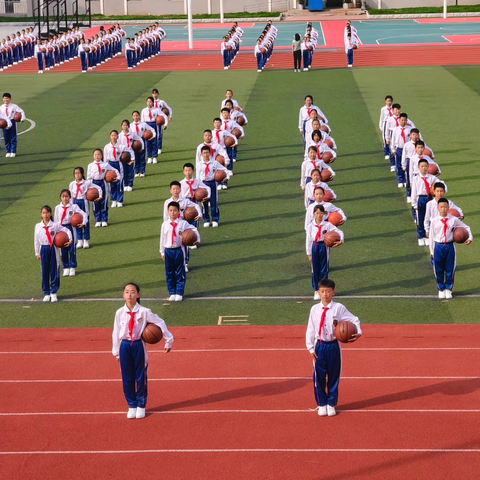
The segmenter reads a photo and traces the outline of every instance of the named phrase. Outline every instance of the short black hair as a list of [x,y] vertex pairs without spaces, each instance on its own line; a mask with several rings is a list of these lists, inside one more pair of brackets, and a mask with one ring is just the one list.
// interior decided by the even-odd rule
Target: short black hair
[[324,279],[319,282],[319,288],[323,287],[324,288],[330,288],[334,290],[335,290],[335,283],[333,280],[329,279]]
[[325,210],[323,205],[315,205],[314,209],[313,210],[314,213],[319,210],[323,212],[321,213],[325,213]]
[[313,96],[311,95],[306,95],[304,100],[307,100],[305,99],[310,98],[312,101],[313,103]]
[[322,138],[322,134],[320,130],[313,130],[311,136],[313,141],[314,136],[317,135],[321,138]]
[[316,190],[322,190],[323,193],[325,193],[325,189],[324,188],[320,186],[316,186],[314,189],[314,194]]
[[391,99],[393,102],[393,96],[389,95],[388,94],[385,98],[385,102],[387,99]]
[[217,117],[213,119],[214,123],[216,121],[221,121],[219,122],[223,121],[218,117]]
[[205,132],[203,133],[211,133],[213,132],[209,129],[207,129],[203,131]]
[[173,186],[177,186],[181,187],[181,186],[180,182],[176,181],[172,181],[170,184],[170,189]]
[[147,97],[146,101],[151,100],[153,104],[154,100],[153,97],[149,96],[150,97]]
[[444,183],[440,182],[436,182],[433,187],[435,191],[436,188],[443,188],[441,189],[445,190],[445,186]]
[[439,198],[438,204],[443,203],[447,203],[447,204],[449,203],[447,199],[445,198],[441,198],[440,200]]
[[404,112],[400,114],[399,117],[400,118],[407,118],[408,120],[408,116],[407,113]]
[[310,146],[308,150],[309,151],[313,151],[317,152],[317,151],[316,147],[312,146]]
[[428,165],[429,162],[425,159],[423,158],[419,160],[418,165],[420,165],[422,163],[426,163]]
[[5,93],[4,92],[3,97],[11,98],[11,94],[9,93]]
[[45,209],[51,214],[52,214],[52,210],[50,206],[46,205],[45,205],[41,208],[41,212],[44,208]]
[[418,140],[415,142],[415,146],[425,146],[425,145],[424,141],[420,140]]
[[412,128],[410,131],[410,133],[415,133],[419,134],[419,132],[420,134],[419,129],[416,128]]
[[395,109],[395,108],[397,109],[401,109],[401,105],[397,103],[396,103],[392,105],[392,108]]
[[154,88],[153,90],[152,88],[152,93],[157,93],[158,95],[158,92],[159,94],[158,89]]
[[180,210],[180,206],[178,202],[172,201],[171,203],[170,201],[167,208],[170,208],[172,206],[176,208],[178,209],[176,210]]
[[60,199],[63,193],[68,193],[68,194],[70,198],[72,197],[71,193],[69,189],[62,189],[60,193]]
[[205,151],[209,151],[210,153],[210,147],[205,145],[201,148],[201,152]]
[[134,114],[136,113],[140,115],[140,112],[138,110],[134,110],[132,113],[132,117],[133,115]]
[[192,168],[192,170],[195,170],[194,165],[191,163],[186,163],[183,165],[183,169],[186,168]]
[[312,169],[311,174],[311,176],[314,172],[318,172],[316,173],[320,174],[320,171],[317,167],[316,169]]
[[221,112],[228,111],[226,112],[230,112],[230,109],[229,109],[225,107],[221,109]]

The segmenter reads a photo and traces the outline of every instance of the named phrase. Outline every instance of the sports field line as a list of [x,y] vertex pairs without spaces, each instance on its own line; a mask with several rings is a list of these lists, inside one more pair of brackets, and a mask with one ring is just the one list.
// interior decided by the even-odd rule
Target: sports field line
[[299,453],[340,453],[344,452],[361,453],[480,453],[480,449],[387,449],[368,449],[362,448],[356,449],[352,448],[348,449],[335,448],[315,449],[294,449],[282,448],[278,449],[274,448],[254,449],[243,448],[245,449],[175,449],[121,450],[85,450],[71,451],[67,450],[49,451],[20,451],[0,452],[1,455],[73,455],[124,454],[129,454],[176,453],[194,454],[203,453]]
[[17,133],[17,136],[20,135],[24,134],[32,130],[36,127],[36,122],[33,121],[33,120],[26,118],[25,120],[29,121],[31,125],[30,126],[27,130],[20,132]]

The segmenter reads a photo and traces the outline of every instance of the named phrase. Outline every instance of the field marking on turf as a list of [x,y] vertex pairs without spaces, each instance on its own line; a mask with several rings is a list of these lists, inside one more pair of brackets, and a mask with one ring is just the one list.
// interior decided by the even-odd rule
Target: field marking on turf
[[[382,44],[378,41],[382,40],[386,40],[398,38],[406,38],[406,39],[419,37],[434,36],[439,36],[441,37],[440,33],[436,32],[437,33],[425,34],[401,35],[388,37],[383,37],[375,40],[377,44],[382,45],[389,45],[387,44]],[[406,43],[411,44],[420,45],[423,43],[419,42],[403,42],[404,44]],[[443,42],[432,42],[441,44]],[[402,43],[401,43],[397,45],[402,45]]]
[[82,450],[74,451],[70,450],[46,451],[12,451],[0,452],[0,455],[83,455],[106,454],[138,454],[143,453],[147,454],[158,453],[191,453],[195,454],[200,453],[304,453],[340,453],[344,452],[361,453],[480,453],[480,449],[457,449],[451,448],[409,449],[390,449],[386,448],[382,449],[352,448],[348,449],[344,448],[304,449],[270,448],[257,449],[239,448],[234,449],[176,449],[122,450]]
[[[149,378],[149,382],[175,382],[198,381],[239,381],[292,380],[311,380],[311,376],[305,377],[209,377],[187,378]],[[480,379],[480,376],[342,376],[342,380],[441,380],[463,380],[467,379],[472,380]],[[0,380],[0,384],[16,384],[23,383],[27,384],[44,383],[88,383],[111,382],[120,382],[122,379],[113,379],[56,379],[4,380]]]
[[31,125],[27,130],[20,132],[17,133],[17,136],[28,132],[32,130],[36,127],[36,123],[32,120],[27,118],[24,119],[28,121],[32,124]]
[[219,316],[218,320],[217,325],[221,325],[226,323],[232,324],[233,323],[239,323],[245,325],[250,325],[248,322],[249,315],[233,315],[231,316]]

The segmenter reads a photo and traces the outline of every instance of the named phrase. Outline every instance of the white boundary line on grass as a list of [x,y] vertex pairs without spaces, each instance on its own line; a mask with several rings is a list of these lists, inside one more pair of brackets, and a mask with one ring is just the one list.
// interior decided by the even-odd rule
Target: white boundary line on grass
[[33,121],[33,120],[26,118],[25,120],[29,121],[31,125],[27,130],[20,132],[17,133],[17,136],[20,135],[24,134],[32,130],[36,127],[36,122]]

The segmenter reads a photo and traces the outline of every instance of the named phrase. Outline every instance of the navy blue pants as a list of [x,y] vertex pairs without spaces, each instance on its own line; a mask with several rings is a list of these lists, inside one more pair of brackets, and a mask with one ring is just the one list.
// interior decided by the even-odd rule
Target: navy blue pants
[[54,246],[50,247],[49,245],[42,245],[40,253],[41,261],[41,267],[42,289],[45,295],[49,295],[58,291],[60,284],[59,266],[57,260],[56,249]]
[[338,341],[329,342],[317,341],[315,348],[317,359],[314,364],[313,378],[315,399],[318,406],[323,406],[327,405],[336,406],[338,401],[338,388],[340,379],[341,367],[341,353]]
[[135,173],[140,173],[144,174],[145,172],[146,161],[145,156],[145,150],[143,150],[139,152],[135,152],[135,162],[134,167]]
[[[110,183],[110,197],[112,201],[123,203],[124,197],[124,175],[121,181],[115,182]],[[115,162],[116,161],[109,161],[109,164],[118,171],[121,172],[122,168],[119,161]]]
[[17,130],[16,123],[12,118],[11,124],[11,128],[7,130],[8,129],[3,129],[3,133],[5,145],[5,153],[16,153],[17,147]]
[[165,249],[165,268],[167,288],[170,295],[183,295],[184,294],[186,278],[184,253],[182,247],[170,248]]
[[353,49],[348,49],[347,56],[347,64],[349,65],[353,65]]
[[90,240],[90,234],[89,211],[89,205],[88,201],[80,199],[73,199],[73,203],[86,213],[88,217],[88,222],[81,228],[76,228],[76,235],[78,240]]
[[202,210],[203,218],[204,222],[210,222],[210,218],[209,209],[211,212],[211,218],[212,222],[218,222],[220,214],[218,204],[218,200],[217,183],[214,181],[203,181],[211,190],[211,195],[209,200],[202,203]]
[[147,384],[147,372],[148,366],[145,365],[145,355],[143,341],[137,340],[132,343],[130,340],[121,340],[119,355],[124,395],[127,402],[130,408],[146,408],[148,391]]
[[[146,147],[146,156],[149,158],[158,157],[158,144],[157,137],[155,137],[155,138],[151,140],[145,141]],[[154,121],[152,122],[146,122],[147,124],[148,125],[156,131],[156,122]]]
[[383,129],[383,135],[384,151],[384,155],[387,156],[387,155],[390,156],[390,146],[386,143],[385,139],[386,133],[386,122],[384,122]]
[[44,69],[44,67],[43,54],[39,52],[38,54],[37,52],[37,57],[38,71],[43,71]]
[[157,149],[159,149],[161,150],[163,146],[163,127],[164,126],[160,125],[158,126],[157,127],[157,139],[156,137],[157,143]]
[[409,197],[411,196],[410,176],[410,163],[409,159],[407,159],[407,163],[405,175],[405,180],[407,185],[406,188],[406,196]]
[[82,72],[87,71],[87,57],[85,52],[83,51],[81,51],[80,54],[81,66]]
[[308,68],[309,64],[309,59],[308,50],[303,50],[303,68]]
[[257,66],[257,70],[261,70],[262,66],[262,55],[261,53],[257,53],[256,56]]
[[329,265],[329,248],[325,246],[324,242],[313,242],[311,247],[312,263],[312,286],[314,291],[318,291],[319,287],[319,281],[326,279],[328,279]]
[[93,180],[93,183],[98,186],[102,189],[102,200],[99,202],[93,202],[93,211],[96,222],[108,222],[108,196],[106,192],[106,186],[104,180]]
[[402,168],[402,157],[403,149],[401,148],[397,148],[396,153],[396,169],[397,183],[405,183],[406,181],[405,177],[405,173]]
[[434,257],[433,264],[438,290],[442,291],[446,289],[453,290],[456,262],[456,251],[454,243],[450,242],[451,243],[435,243],[434,248]]
[[74,230],[71,225],[63,225],[63,227],[68,229],[71,233],[72,237],[72,242],[70,246],[66,248],[61,248],[61,255],[62,263],[64,268],[77,268],[76,255],[76,245],[75,241]]
[[425,195],[421,195],[418,197],[417,208],[417,238],[420,239],[426,238],[426,234],[424,226],[424,222],[426,211],[426,205],[431,198],[430,196]]
[[124,173],[124,186],[132,187],[133,186],[134,176],[134,167],[135,169],[133,162],[131,165],[127,163],[125,163],[124,165],[123,163]]
[[127,50],[126,52],[127,66],[128,68],[132,68],[134,66],[133,55],[133,51],[131,50]]

